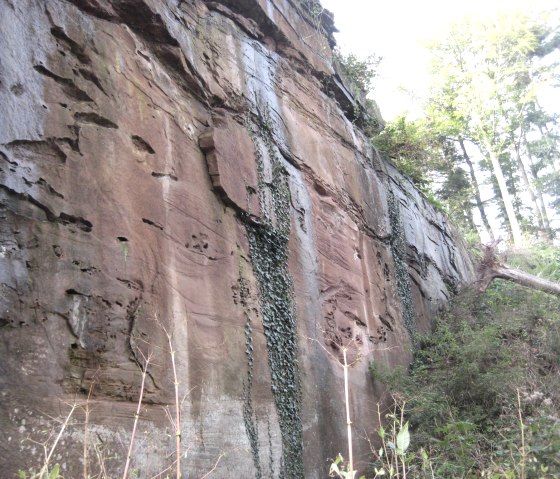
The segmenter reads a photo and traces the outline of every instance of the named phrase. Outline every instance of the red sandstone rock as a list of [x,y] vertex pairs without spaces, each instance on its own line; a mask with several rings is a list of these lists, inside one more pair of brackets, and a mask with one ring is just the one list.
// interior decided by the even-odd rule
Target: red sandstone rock
[[[188,452],[183,477],[199,478],[217,464],[213,477],[254,477],[259,466],[263,477],[278,477],[280,465],[294,459],[284,449],[273,388],[278,381],[271,372],[255,265],[248,245],[247,224],[279,228],[283,221],[274,205],[274,189],[285,180],[289,187],[289,235],[287,265],[293,285],[297,350],[293,352],[301,381],[302,478],[324,478],[326,460],[344,449],[345,431],[341,367],[336,362],[337,344],[352,342],[362,358],[350,372],[352,412],[359,437],[373,434],[382,388],[367,375],[368,363],[406,364],[410,358],[410,340],[403,319],[402,285],[397,284],[394,241],[401,237],[410,280],[405,282],[414,305],[417,328],[426,330],[437,306],[450,297],[449,283],[461,284],[473,277],[472,266],[443,216],[433,210],[409,182],[379,158],[321,82],[332,73],[330,42],[311,17],[287,0],[161,2],[153,0],[48,0],[44,2],[0,0],[0,105],[0,380],[3,471],[8,475],[41,464],[36,441],[44,441],[43,431],[55,432],[74,399],[83,405],[91,388],[87,442],[90,472],[98,471],[98,450],[111,478],[121,475],[138,397],[143,356],[153,352],[132,462],[140,477],[152,477],[173,464],[174,438],[164,407],[174,408],[174,391],[165,329],[173,336],[181,397],[183,446]],[[85,418],[80,407],[55,455],[66,477],[81,477]],[[399,233],[390,222],[388,192],[393,190],[402,228]],[[360,467],[367,461],[369,446],[358,438],[354,451]],[[246,417],[256,426],[252,443]],[[252,363],[252,388],[246,388]]]
[[210,128],[199,136],[199,146],[205,154],[208,168],[213,188],[226,204],[249,215],[260,216],[260,207],[258,195],[259,190],[255,147],[246,129],[231,120],[226,122],[225,117],[214,127]]

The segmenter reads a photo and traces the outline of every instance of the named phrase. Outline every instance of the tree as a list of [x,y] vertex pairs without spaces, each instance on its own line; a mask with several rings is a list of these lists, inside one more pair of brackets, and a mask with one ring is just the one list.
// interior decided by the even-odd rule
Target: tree
[[[437,196],[443,200],[446,206],[446,211],[450,217],[454,220],[455,224],[468,231],[476,231],[476,228],[472,213],[472,200],[475,195],[471,180],[462,166],[463,157],[458,152],[453,139],[446,138],[442,138],[443,157],[444,161],[441,165],[440,173],[443,178],[442,184],[436,192]],[[480,205],[482,214],[485,214],[483,207]]]
[[558,162],[560,158],[560,132],[558,132],[558,115],[547,114],[541,107],[538,102],[534,102],[528,113],[528,128],[523,133],[521,140],[521,147],[524,151],[527,159],[527,168],[534,187],[535,194],[540,211],[543,230],[549,238],[554,238],[554,232],[551,227],[547,205],[544,194],[552,198],[551,207],[560,212],[560,170]]
[[[454,156],[454,160],[451,165],[446,165],[445,168],[448,172],[450,167],[454,169],[461,167],[468,172],[468,179],[470,188],[468,200],[476,206],[482,221],[483,228],[490,239],[494,241],[494,233],[491,227],[482,197],[481,190],[475,171],[473,160],[467,150],[465,135],[468,130],[468,118],[454,107],[456,100],[456,94],[450,83],[448,88],[434,89],[425,106],[426,114],[430,121],[430,126],[439,136],[447,141],[448,147],[451,151],[446,157]],[[453,198],[456,193],[452,190],[447,190],[445,184],[438,194],[444,199]],[[467,193],[466,184],[463,189],[463,196]],[[476,231],[476,226],[471,228]],[[470,215],[472,219],[472,211]]]
[[[537,100],[537,86],[549,80],[553,65],[541,62],[542,56],[549,48],[552,29],[543,21],[526,14],[517,13],[502,16],[491,22],[479,23],[470,21],[455,25],[445,39],[432,44],[434,86],[431,95],[432,111],[437,111],[440,116],[447,116],[452,129],[461,130],[461,138],[467,139],[478,147],[493,177],[505,215],[506,224],[515,244],[521,243],[521,209],[516,207],[520,182],[533,199],[533,216],[544,228],[546,209],[534,191],[538,183],[530,173],[530,165],[526,151],[521,147],[524,134],[530,127],[529,112]],[[477,202],[480,211],[481,202]]]

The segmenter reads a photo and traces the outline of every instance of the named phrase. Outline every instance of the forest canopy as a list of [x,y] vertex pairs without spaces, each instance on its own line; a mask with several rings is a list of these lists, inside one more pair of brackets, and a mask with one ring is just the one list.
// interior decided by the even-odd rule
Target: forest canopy
[[[501,15],[490,21],[466,20],[451,26],[446,36],[428,45],[431,58],[431,86],[419,118],[412,119],[402,116],[389,123],[381,134],[372,139],[380,152],[389,158],[429,196],[433,194],[462,229],[481,233],[491,240],[505,230],[514,244],[520,244],[523,236],[527,234],[549,239],[556,237],[558,227],[553,220],[560,211],[560,134],[558,113],[549,108],[546,97],[559,86],[560,30],[551,20],[550,14],[533,14],[516,12]],[[497,216],[501,223],[497,228],[492,219]]]

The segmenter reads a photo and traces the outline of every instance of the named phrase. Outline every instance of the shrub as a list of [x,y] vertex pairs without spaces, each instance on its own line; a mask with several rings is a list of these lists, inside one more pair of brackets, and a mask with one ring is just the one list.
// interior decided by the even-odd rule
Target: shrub
[[[419,338],[413,362],[408,371],[387,369],[377,364],[371,368],[374,379],[387,384],[390,390],[407,402],[407,417],[410,422],[415,449],[424,448],[429,454],[434,477],[448,478],[463,477],[504,477],[539,478],[560,477],[559,407],[560,403],[560,302],[558,298],[498,280],[483,295],[473,291],[465,291],[457,296],[448,309],[438,319],[433,334]],[[560,279],[558,248],[547,246],[509,254],[508,263],[522,267],[528,272],[545,275],[554,280]],[[419,473],[408,477],[424,477]],[[421,470],[419,461],[415,470]]]
[[372,54],[360,60],[355,54],[351,53],[347,55],[343,54],[340,50],[334,50],[334,60],[340,65],[347,80],[360,92],[368,93],[374,89],[376,79],[379,73],[379,66],[382,60],[382,57]]

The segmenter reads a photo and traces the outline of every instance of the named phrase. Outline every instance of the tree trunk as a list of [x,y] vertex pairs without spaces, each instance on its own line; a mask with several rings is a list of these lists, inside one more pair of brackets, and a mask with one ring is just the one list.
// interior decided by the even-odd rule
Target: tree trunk
[[463,158],[467,165],[468,166],[475,197],[476,204],[482,219],[483,224],[484,228],[489,236],[491,241],[495,241],[495,237],[487,217],[481,197],[479,185],[476,177],[474,169],[473,164],[466,150],[463,137],[459,137],[458,141],[461,147]]
[[522,236],[520,227],[515,212],[512,199],[509,193],[504,175],[497,156],[489,140],[485,136],[483,139],[484,147],[492,165],[493,172],[496,178],[505,208],[508,221],[511,229],[513,242],[516,246],[520,246],[522,243]]
[[521,155],[521,140],[523,132],[521,131],[518,140],[516,141],[512,133],[512,142],[514,143],[516,159],[520,176],[530,198],[533,211],[533,215],[537,222],[539,230],[543,231],[545,230],[545,226],[543,218],[543,214],[540,209],[535,191],[534,184],[529,177],[528,172],[529,168]]
[[[551,157],[549,154],[550,164],[552,168],[555,173],[558,173],[560,168],[557,164],[557,162],[560,158],[559,159],[557,154]],[[550,130],[546,124],[542,125],[538,124],[538,128],[541,134],[541,137],[548,136],[552,134]],[[538,104],[540,109],[540,106],[537,101],[537,103]]]
[[[551,228],[547,209],[541,189],[539,186],[535,186],[535,191],[540,207],[544,229],[549,239],[554,239],[554,234]],[[524,135],[524,145],[526,150],[528,154],[529,166],[529,171],[535,185],[538,185],[538,175],[533,158],[527,145],[526,135]]]
[[504,264],[498,263],[495,253],[495,247],[499,240],[486,247],[485,255],[479,267],[477,284],[481,292],[485,291],[493,280],[497,278],[508,280],[520,285],[554,295],[560,296],[560,284],[541,278],[519,270],[511,268]]

